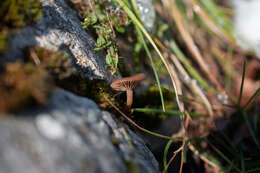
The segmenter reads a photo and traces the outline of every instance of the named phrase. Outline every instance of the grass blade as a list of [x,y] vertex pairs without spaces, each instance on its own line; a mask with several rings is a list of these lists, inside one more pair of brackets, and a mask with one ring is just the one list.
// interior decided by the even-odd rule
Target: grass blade
[[164,169],[166,170],[165,172],[167,173],[167,158],[168,151],[170,147],[173,142],[173,140],[169,140],[167,144],[166,145],[165,150],[164,148],[163,162]]
[[252,101],[252,100],[258,96],[260,92],[260,88],[257,89],[257,90],[251,97],[248,101],[243,107],[243,109],[246,109]]
[[[207,141],[213,149],[215,151],[216,151],[219,156],[223,158],[221,159],[223,159],[228,163],[231,165],[233,165],[233,162],[227,157],[219,150],[212,144],[207,140]],[[240,173],[242,173],[240,169],[235,166],[233,167]]]
[[232,161],[232,163],[229,167],[228,169],[224,170],[223,169],[223,173],[227,173],[231,172],[234,167],[234,163]]
[[233,36],[233,30],[232,26],[230,22],[222,12],[215,2],[211,0],[200,0],[201,4],[203,5],[210,15],[214,21],[222,27],[227,33],[229,37],[233,40],[235,40]]
[[139,36],[147,54],[151,64],[154,74],[158,87],[158,88],[160,95],[162,106],[162,108],[165,112],[165,105],[164,101],[163,94],[161,87],[160,82],[157,71],[156,70],[155,64],[152,58],[151,54],[145,41],[142,33],[138,27],[138,26],[135,25],[136,27],[137,32]]
[[244,119],[245,120],[250,133],[250,135],[251,135],[259,150],[260,150],[260,146],[256,136],[250,123],[249,122],[248,117],[245,112],[242,111],[242,115]]
[[216,87],[219,90],[223,90],[222,86],[221,85],[214,75],[211,72],[200,51],[198,47],[195,43],[193,38],[190,32],[188,31],[186,26],[185,25],[185,18],[183,18],[181,13],[176,3],[176,1],[168,0],[163,0],[165,8],[169,9],[170,11],[169,15],[171,15],[172,19],[176,25],[177,28],[181,37],[185,44],[187,48],[190,52],[192,56],[191,56],[201,69],[201,70],[207,77]]
[[244,84],[245,75],[247,62],[246,59],[243,64],[243,69],[242,78],[240,90],[240,94],[238,100],[238,105],[240,105],[242,97],[243,90]]
[[253,168],[255,169],[248,170],[247,173],[252,173],[259,172],[260,170],[260,168]]
[[207,81],[206,83],[202,77],[201,79],[201,77],[197,71],[192,67],[186,57],[182,52],[177,45],[174,40],[170,40],[169,43],[169,45],[172,50],[176,55],[177,57],[183,64],[192,77],[197,80],[199,84],[203,86],[206,90],[214,91],[214,89],[207,84]]
[[[183,112],[175,110],[168,110],[164,111],[159,109],[155,109],[141,108],[134,108],[134,111],[138,112],[151,113],[160,113],[170,115],[183,115],[186,113],[184,112]],[[191,112],[187,112],[192,116],[198,116],[196,117],[203,116],[207,116],[209,115],[196,114],[198,113]]]
[[[165,112],[165,106],[163,94],[161,87],[160,81],[158,75],[155,65],[154,61],[153,60],[150,52],[144,38],[142,33],[137,25],[135,23],[135,27],[137,31],[138,37],[139,35],[140,40],[143,45],[147,55],[148,55],[149,60],[153,70],[155,78],[157,83],[160,96],[162,105],[162,108]],[[139,19],[140,21],[140,17],[141,17],[137,8],[137,6],[135,0],[132,0],[132,2],[133,8],[135,12]]]

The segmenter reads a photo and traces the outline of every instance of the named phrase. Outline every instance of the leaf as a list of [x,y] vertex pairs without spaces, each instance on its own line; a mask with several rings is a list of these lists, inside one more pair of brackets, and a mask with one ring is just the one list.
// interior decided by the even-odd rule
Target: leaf
[[97,47],[100,47],[106,43],[105,39],[102,37],[98,37],[97,40]]
[[106,58],[106,64],[110,65],[112,62],[112,58],[109,53],[108,55],[107,53]]
[[125,28],[121,26],[116,26],[115,28],[117,32],[121,33],[125,33]]

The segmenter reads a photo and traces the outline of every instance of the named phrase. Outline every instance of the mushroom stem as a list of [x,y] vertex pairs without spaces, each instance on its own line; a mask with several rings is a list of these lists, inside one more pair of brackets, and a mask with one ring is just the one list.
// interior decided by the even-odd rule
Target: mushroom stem
[[126,91],[127,95],[127,104],[126,104],[128,108],[130,108],[133,102],[133,90],[131,89],[129,89]]

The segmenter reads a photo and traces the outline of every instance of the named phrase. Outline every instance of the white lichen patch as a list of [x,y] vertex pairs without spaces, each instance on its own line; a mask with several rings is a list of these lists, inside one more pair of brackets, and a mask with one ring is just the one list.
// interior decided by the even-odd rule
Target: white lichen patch
[[46,114],[41,114],[37,116],[35,121],[36,123],[36,125],[40,133],[47,138],[55,140],[56,139],[60,139],[64,137],[66,132],[64,126],[58,121],[52,117]]

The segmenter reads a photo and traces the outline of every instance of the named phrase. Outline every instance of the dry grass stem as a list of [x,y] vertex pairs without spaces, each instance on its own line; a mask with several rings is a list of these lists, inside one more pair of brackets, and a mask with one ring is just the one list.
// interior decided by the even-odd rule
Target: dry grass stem
[[174,0],[163,0],[163,4],[166,9],[171,12],[171,15],[176,24],[177,28],[180,33],[182,38],[193,56],[193,57],[200,67],[203,72],[208,76],[209,80],[214,84],[219,91],[222,91],[223,89],[221,85],[220,85],[218,81],[215,77],[210,71],[208,66],[204,60],[198,48],[195,44],[190,34],[186,29],[183,22],[184,20],[181,14],[181,13],[177,7]]
[[201,20],[203,20],[203,21],[207,26],[209,28],[217,35],[221,38],[227,41],[232,44],[235,44],[234,40],[228,35],[226,31],[225,31],[221,28],[212,20],[208,14],[200,5],[196,0],[189,0],[192,6],[193,11],[200,16]]

